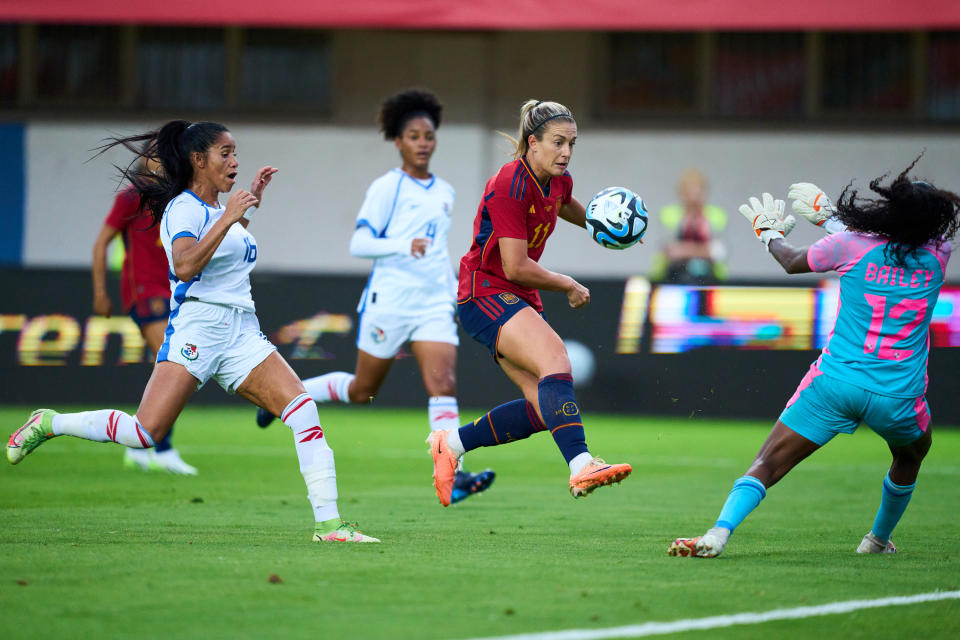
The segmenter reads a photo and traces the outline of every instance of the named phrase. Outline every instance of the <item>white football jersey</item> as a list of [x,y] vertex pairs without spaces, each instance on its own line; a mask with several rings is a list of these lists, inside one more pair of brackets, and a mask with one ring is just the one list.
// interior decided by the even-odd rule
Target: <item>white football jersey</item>
[[[353,251],[354,255],[374,258],[374,264],[357,310],[405,316],[416,316],[441,310],[454,311],[456,300],[456,280],[449,256],[447,244],[455,195],[452,185],[435,175],[427,180],[415,179],[399,169],[394,169],[372,182],[357,217],[354,246],[358,244],[377,245],[387,250]],[[422,257],[416,258],[409,253],[414,238],[428,238],[432,241]],[[378,242],[368,242],[371,237]]]
[[179,281],[173,271],[172,242],[180,237],[189,236],[201,240],[225,211],[225,206],[211,207],[187,189],[168,204],[161,221],[160,238],[170,265],[171,295],[171,310],[177,309],[187,296],[205,302],[226,305],[249,311],[255,311],[249,276],[256,263],[257,255],[257,246],[253,237],[240,223],[233,224],[203,270],[188,282]]

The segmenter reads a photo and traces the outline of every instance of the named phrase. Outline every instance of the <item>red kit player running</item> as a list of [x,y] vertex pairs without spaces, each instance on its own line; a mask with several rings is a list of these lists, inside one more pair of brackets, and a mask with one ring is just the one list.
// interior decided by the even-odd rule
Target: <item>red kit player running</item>
[[487,183],[475,220],[473,243],[459,266],[458,316],[465,331],[488,348],[507,376],[520,388],[525,397],[499,406],[482,417],[458,429],[432,432],[430,441],[434,467],[434,483],[441,505],[449,505],[458,457],[480,446],[494,446],[529,437],[534,432],[550,430],[570,469],[569,491],[576,498],[628,477],[632,469],[628,464],[609,464],[589,454],[579,409],[574,397],[571,367],[563,342],[543,316],[539,290],[563,291],[574,309],[589,303],[590,291],[569,276],[547,270],[538,264],[546,241],[555,228],[558,217],[585,228],[585,209],[572,195],[572,179],[567,170],[578,130],[570,110],[559,103],[530,100],[522,106],[515,160],[503,166]]

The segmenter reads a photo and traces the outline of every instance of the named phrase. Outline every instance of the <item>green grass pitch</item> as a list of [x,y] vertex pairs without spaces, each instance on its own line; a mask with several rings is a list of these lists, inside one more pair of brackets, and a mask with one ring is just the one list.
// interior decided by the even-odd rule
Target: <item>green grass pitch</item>
[[[620,486],[601,489],[585,500],[572,500],[567,490],[567,470],[549,435],[469,454],[469,469],[495,468],[498,478],[489,492],[443,510],[432,491],[425,411],[321,407],[321,419],[336,454],[342,515],[384,542],[379,545],[323,545],[311,543],[312,519],[289,430],[277,421],[267,431],[256,428],[251,407],[230,408],[188,407],[177,425],[176,445],[201,474],[191,479],[123,470],[121,447],[62,437],[45,444],[17,467],[0,467],[0,634],[4,638],[468,638],[569,629],[588,629],[960,589],[960,430],[938,429],[912,502],[893,537],[902,553],[892,556],[858,556],[853,551],[872,523],[889,455],[883,442],[867,429],[832,442],[787,476],[738,530],[723,556],[715,560],[669,558],[664,551],[673,537],[699,534],[711,525],[734,479],[743,473],[767,433],[769,423],[602,416],[587,416],[587,439],[595,455],[634,464],[634,474]],[[955,638],[960,636],[960,601],[952,600],[805,619],[673,634],[672,638]],[[5,435],[24,421],[28,408],[0,408]]]

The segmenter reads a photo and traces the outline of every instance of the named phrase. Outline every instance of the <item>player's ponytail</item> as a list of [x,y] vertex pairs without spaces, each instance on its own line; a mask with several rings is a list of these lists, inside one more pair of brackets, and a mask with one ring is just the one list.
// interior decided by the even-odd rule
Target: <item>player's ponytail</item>
[[[139,194],[142,207],[150,212],[155,224],[159,222],[168,203],[189,187],[193,177],[192,153],[205,154],[220,135],[228,129],[222,124],[210,122],[193,123],[183,120],[175,120],[167,123],[157,130],[121,138],[108,138],[106,144],[98,147],[99,155],[116,146],[122,146],[135,154],[135,158],[125,167],[117,167],[123,179],[127,180]],[[148,170],[146,160],[154,160],[160,164],[161,170],[154,174]]]
[[548,122],[558,121],[576,123],[572,113],[567,107],[557,102],[529,99],[521,106],[520,121],[517,138],[498,132],[513,143],[515,149],[513,156],[516,159],[525,155],[529,149],[529,137],[532,133],[537,140],[542,140],[545,128]]
[[836,217],[850,229],[883,237],[889,241],[884,251],[894,264],[903,265],[907,257],[915,254],[923,246],[932,241],[942,242],[952,240],[960,227],[960,195],[938,188],[926,181],[912,179],[907,175],[920,159],[920,155],[887,186],[881,184],[886,175],[878,177],[869,183],[870,189],[881,197],[873,199],[858,198],[858,192],[849,185],[845,187],[836,205],[837,211]]

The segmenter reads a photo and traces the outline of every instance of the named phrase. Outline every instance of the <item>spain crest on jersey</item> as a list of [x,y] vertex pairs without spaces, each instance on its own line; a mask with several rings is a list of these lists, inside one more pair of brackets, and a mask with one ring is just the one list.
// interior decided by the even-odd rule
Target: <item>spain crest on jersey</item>
[[519,302],[519,298],[513,293],[504,292],[497,295],[505,304],[511,305]]

